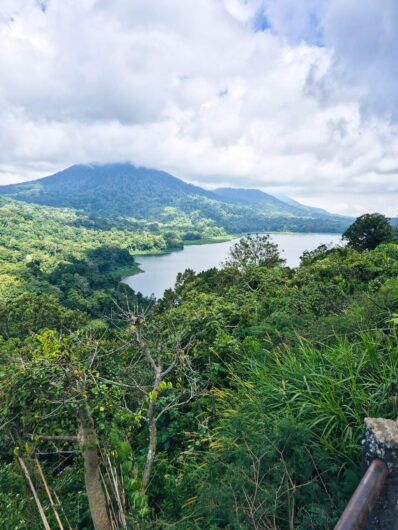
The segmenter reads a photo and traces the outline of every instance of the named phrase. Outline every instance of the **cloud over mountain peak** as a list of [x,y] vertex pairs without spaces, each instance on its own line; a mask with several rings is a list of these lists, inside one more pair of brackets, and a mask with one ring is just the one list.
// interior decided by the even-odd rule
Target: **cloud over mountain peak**
[[106,2],[102,0],[40,1],[5,0],[0,8],[0,143],[0,183],[42,176],[74,162],[133,160],[140,164],[157,167],[204,185],[255,186],[279,193],[287,193],[316,206],[330,207],[343,213],[357,213],[377,208],[388,214],[396,213],[392,194],[398,192],[398,137],[396,121],[398,78],[395,59],[398,47],[398,8],[394,0],[371,1],[341,0],[185,0],[147,0]]

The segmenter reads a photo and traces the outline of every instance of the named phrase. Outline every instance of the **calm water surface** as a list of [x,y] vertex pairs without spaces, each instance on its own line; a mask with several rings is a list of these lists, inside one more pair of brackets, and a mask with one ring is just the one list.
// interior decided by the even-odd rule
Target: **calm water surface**
[[[124,278],[122,281],[136,291],[148,296],[154,294],[156,298],[160,298],[166,289],[174,286],[177,273],[182,272],[189,268],[197,272],[220,266],[227,256],[230,248],[237,240],[233,240],[225,242],[211,244],[187,246],[182,250],[163,255],[137,256],[137,261],[144,272]],[[274,234],[270,235],[274,242],[278,244],[280,251],[288,266],[295,267],[299,265],[299,259],[305,250],[311,250],[322,244],[335,243],[341,242],[341,236],[336,234]]]

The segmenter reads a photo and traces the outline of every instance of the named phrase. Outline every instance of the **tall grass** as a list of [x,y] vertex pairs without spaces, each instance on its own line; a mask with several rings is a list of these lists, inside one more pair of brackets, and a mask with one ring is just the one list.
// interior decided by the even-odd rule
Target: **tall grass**
[[249,361],[246,366],[247,374],[238,381],[241,398],[250,400],[263,418],[277,419],[283,417],[291,417],[311,431],[311,438],[309,442],[325,448],[329,455],[358,462],[360,441],[364,430],[364,418],[368,416],[381,416],[395,419],[398,413],[398,352],[396,332],[386,333],[377,331],[361,334],[354,339],[337,339],[333,346],[317,347],[299,337],[295,347],[273,349],[266,352],[262,358]]

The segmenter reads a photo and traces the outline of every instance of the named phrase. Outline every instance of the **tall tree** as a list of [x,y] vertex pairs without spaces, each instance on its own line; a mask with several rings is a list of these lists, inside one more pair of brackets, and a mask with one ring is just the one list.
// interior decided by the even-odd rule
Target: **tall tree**
[[[76,336],[62,337],[52,330],[46,330],[28,339],[28,351],[23,351],[24,356],[19,359],[9,358],[2,382],[8,381],[1,412],[6,416],[10,414],[20,419],[20,424],[10,435],[15,444],[19,438],[20,445],[26,444],[26,439],[37,443],[78,443],[84,465],[84,472],[87,500],[95,530],[109,530],[111,525],[101,479],[98,437],[92,411],[94,404],[89,402],[90,390],[98,386],[97,373],[99,344],[89,335],[82,339]],[[58,429],[75,426],[75,434],[53,434],[54,421]],[[26,397],[21,401],[13,397],[22,394]],[[57,449],[55,454],[62,455],[62,450]],[[51,431],[42,433],[47,428]]]
[[[140,352],[143,363],[143,368],[149,368],[149,385],[144,391],[144,402],[147,406],[146,421],[149,435],[147,455],[141,481],[140,495],[145,495],[148,489],[156,457],[158,442],[158,421],[166,413],[186,405],[200,393],[197,384],[198,374],[191,368],[188,356],[189,342],[183,341],[177,323],[166,317],[155,320],[149,309],[141,311],[136,307],[133,311],[128,310],[124,311],[122,316],[130,323],[134,342]],[[144,382],[137,383],[132,377],[133,386],[139,391],[143,391]],[[173,372],[177,372],[175,378],[181,382],[169,380]],[[159,398],[164,391],[168,391],[166,396]],[[152,313],[156,312],[156,306],[152,308]]]
[[372,250],[382,243],[391,241],[393,237],[393,229],[388,219],[383,214],[377,213],[365,214],[357,218],[343,234],[343,239],[347,240],[350,247],[359,251]]

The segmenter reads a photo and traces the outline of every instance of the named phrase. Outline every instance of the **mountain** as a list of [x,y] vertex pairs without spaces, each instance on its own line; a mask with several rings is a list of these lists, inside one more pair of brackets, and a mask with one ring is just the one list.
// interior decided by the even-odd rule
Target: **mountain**
[[257,189],[233,188],[219,188],[212,191],[222,200],[243,204],[250,206],[265,207],[270,214],[275,211],[278,215],[285,211],[288,215],[303,216],[336,216],[336,214],[332,214],[325,210],[318,208],[307,206],[300,203],[289,197],[282,195],[274,196]]
[[0,186],[0,195],[8,195],[19,200],[58,207],[70,207],[93,214],[120,216],[147,217],[152,210],[163,209],[164,205],[172,206],[185,196],[193,196],[206,197],[212,195],[207,191],[187,183],[165,172],[138,167],[127,164],[83,165],[75,165],[53,175],[29,182],[14,185]]
[[338,216],[306,207],[297,203],[292,205],[259,190],[224,188],[211,191],[187,183],[165,172],[124,163],[125,164],[110,164],[74,165],[56,174],[33,181],[12,185],[0,186],[0,194],[22,201],[57,207],[67,207],[76,209],[91,215],[112,218],[128,217],[140,220],[162,222],[166,219],[196,218],[222,228],[231,233],[268,230],[315,231],[327,231],[340,232],[348,226],[349,221]]
[[218,198],[218,199],[226,202],[248,206],[254,206],[268,212],[266,213],[269,215],[296,215],[300,212],[295,208],[290,206],[271,195],[256,189],[230,188],[219,188],[212,191]]
[[314,215],[319,215],[323,216],[324,215],[328,216],[329,215],[333,215],[335,216],[339,214],[332,214],[326,210],[321,208],[313,207],[305,205],[295,200],[290,197],[283,195],[275,195],[276,198],[288,205],[293,206],[299,209],[300,211],[310,213]]

